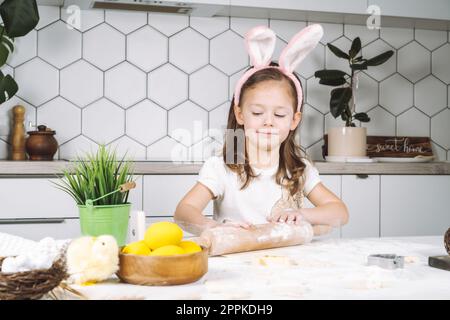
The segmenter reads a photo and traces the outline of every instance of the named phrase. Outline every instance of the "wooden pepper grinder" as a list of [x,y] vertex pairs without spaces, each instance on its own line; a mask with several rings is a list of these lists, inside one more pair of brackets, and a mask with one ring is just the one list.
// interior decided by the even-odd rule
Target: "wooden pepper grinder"
[[18,105],[13,108],[13,120],[12,147],[12,160],[26,160],[25,143],[25,130],[24,123],[25,109],[22,105]]

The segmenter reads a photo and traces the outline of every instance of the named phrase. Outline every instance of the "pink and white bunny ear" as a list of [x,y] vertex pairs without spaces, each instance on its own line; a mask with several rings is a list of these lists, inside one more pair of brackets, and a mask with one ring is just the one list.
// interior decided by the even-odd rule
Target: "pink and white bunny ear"
[[319,24],[313,24],[303,29],[299,32],[290,40],[288,44],[283,50],[280,56],[279,61],[280,68],[291,74],[295,69],[317,45],[323,35],[323,27]]
[[271,61],[272,55],[274,51],[276,39],[276,35],[272,30],[265,26],[257,26],[248,31],[245,36],[245,42],[247,51],[250,57],[251,63],[255,68],[260,68],[269,65]]

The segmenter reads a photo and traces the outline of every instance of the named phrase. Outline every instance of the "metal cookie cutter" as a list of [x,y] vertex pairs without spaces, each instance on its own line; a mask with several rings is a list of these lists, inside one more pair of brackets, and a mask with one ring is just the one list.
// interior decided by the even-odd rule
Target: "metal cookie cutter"
[[373,255],[369,255],[368,258],[368,265],[376,265],[383,268],[388,269],[404,268],[404,256],[398,256],[394,254],[375,254]]

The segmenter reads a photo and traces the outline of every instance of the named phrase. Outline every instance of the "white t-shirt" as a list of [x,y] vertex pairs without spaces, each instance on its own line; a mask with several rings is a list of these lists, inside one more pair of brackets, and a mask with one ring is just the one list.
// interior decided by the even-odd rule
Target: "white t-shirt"
[[[237,174],[229,169],[225,164],[222,156],[213,156],[205,161],[199,172],[198,181],[210,189],[214,196],[214,219],[221,222],[225,219],[244,221],[255,224],[267,223],[267,219],[274,208],[281,205],[285,208],[292,207],[293,200],[286,201],[282,201],[288,194],[287,189],[276,183],[275,176],[279,165],[265,169],[252,168],[255,174],[259,174],[259,176],[251,180],[248,186],[244,189],[240,190],[242,183]],[[309,193],[320,181],[318,170],[306,159],[301,159],[305,162],[303,195],[307,196]],[[296,198],[296,206],[301,208],[302,202]]]

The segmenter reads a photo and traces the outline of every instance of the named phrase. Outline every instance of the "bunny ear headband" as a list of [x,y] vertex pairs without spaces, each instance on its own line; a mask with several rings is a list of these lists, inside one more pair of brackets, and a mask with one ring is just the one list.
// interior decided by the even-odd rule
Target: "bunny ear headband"
[[276,36],[272,30],[265,26],[261,26],[255,27],[246,33],[245,38],[246,49],[250,57],[251,63],[254,67],[245,72],[236,85],[234,96],[235,104],[239,106],[239,101],[242,85],[256,72],[263,69],[274,68],[278,69],[292,80],[295,85],[297,93],[298,101],[297,111],[300,111],[303,95],[300,83],[294,75],[293,72],[300,62],[302,62],[306,57],[315,47],[323,35],[323,27],[319,24],[313,24],[303,29],[295,35],[293,37],[281,53],[279,60],[279,66],[269,66],[275,48]]

